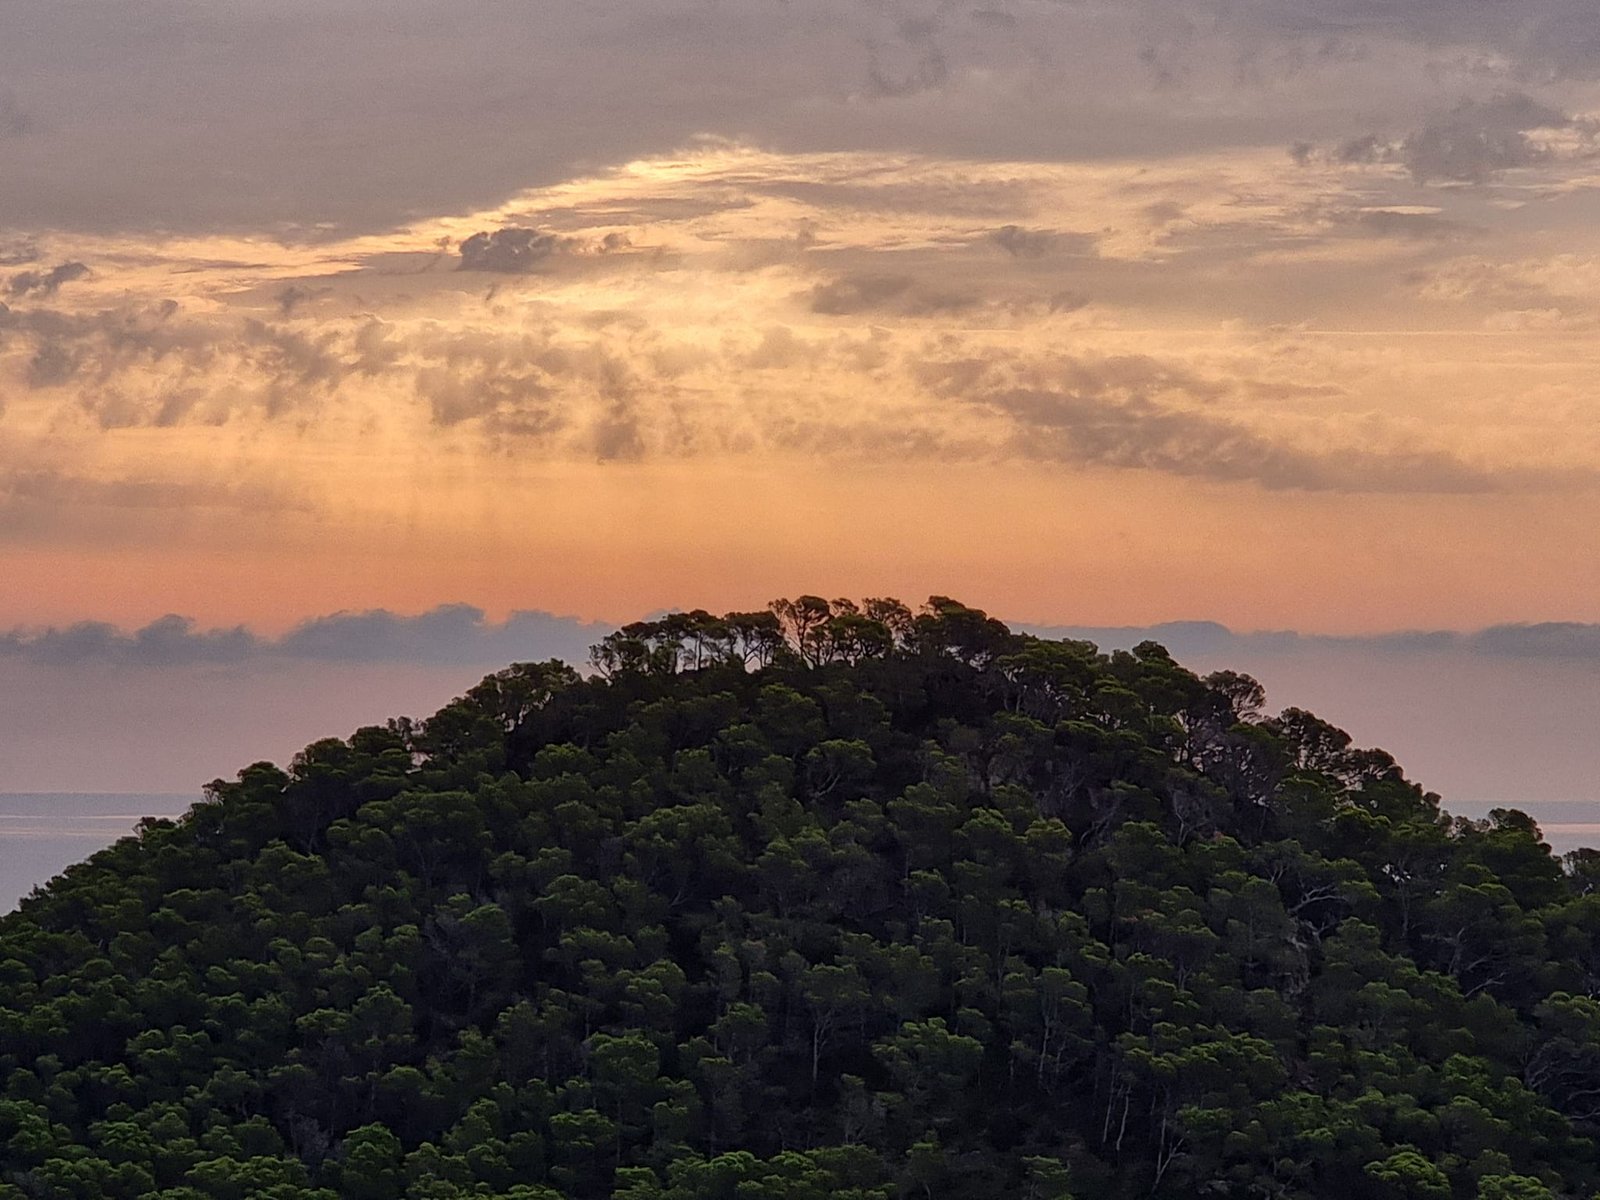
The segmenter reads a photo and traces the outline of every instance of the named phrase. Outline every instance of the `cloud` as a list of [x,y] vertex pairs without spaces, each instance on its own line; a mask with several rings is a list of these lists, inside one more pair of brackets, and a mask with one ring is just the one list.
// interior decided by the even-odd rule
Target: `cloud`
[[[24,381],[103,429],[213,427],[244,419],[311,425],[369,414],[369,422],[396,422],[408,403],[434,428],[481,439],[480,446],[562,461],[635,462],[788,453],[810,456],[1034,463],[1140,471],[1290,491],[1463,494],[1570,486],[1592,478],[1580,470],[1481,465],[1444,448],[1375,437],[1370,427],[1347,422],[1345,436],[1330,437],[1327,423],[1271,421],[1273,407],[1305,396],[1339,397],[1340,389],[1254,376],[1265,364],[1202,369],[1180,357],[1141,354],[1061,355],[1036,336],[997,342],[924,322],[960,311],[971,321],[1046,322],[1083,306],[1082,295],[1064,290],[1012,308],[980,305],[977,293],[936,290],[909,273],[849,272],[799,294],[811,311],[823,317],[872,318],[873,335],[805,337],[782,325],[757,326],[701,343],[640,320],[558,320],[535,308],[519,320],[470,325],[328,313],[316,321],[270,320],[160,306],[80,312],[37,308],[0,315]],[[753,368],[768,374],[758,394],[730,394],[726,382]],[[80,489],[59,493],[64,505],[97,504]],[[872,380],[872,401],[834,402],[859,393]]]
[[286,319],[292,317],[301,306],[330,294],[332,289],[326,287],[318,288],[306,287],[299,284],[291,283],[278,290],[275,297],[279,315]]
[[1077,465],[1135,469],[1228,482],[1251,482],[1268,489],[1353,493],[1474,493],[1494,491],[1502,485],[1493,473],[1440,452],[1386,452],[1351,448],[1329,451],[1309,450],[1272,439],[1237,422],[1139,396],[1114,397],[1079,392],[1015,391],[991,393],[981,403],[1010,417],[1017,427],[1015,451],[1021,456]]
[[[1375,134],[1371,133],[1343,140],[1330,151],[1329,156],[1333,162],[1343,165],[1365,165],[1393,161],[1397,154],[1396,148]],[[1298,143],[1291,153],[1303,165],[1310,161],[1311,153],[1309,145],[1305,143]]]
[[1600,625],[1568,622],[1499,624],[1474,634],[1468,640],[1471,649],[1480,654],[1524,658],[1600,661]]
[[[1394,141],[1373,132],[1341,141],[1322,153],[1323,160],[1342,166],[1399,164],[1419,183],[1483,185],[1514,169],[1594,158],[1600,124],[1570,115],[1521,92],[1504,92],[1485,100],[1467,99],[1430,117],[1421,127]],[[1306,166],[1317,156],[1311,144],[1302,142],[1291,148],[1292,158]]]
[[871,40],[867,40],[869,94],[878,99],[907,97],[941,88],[950,81],[952,65],[939,41],[940,25],[935,17],[905,17],[898,22],[892,39],[886,44]]
[[14,468],[0,472],[0,513],[16,520],[19,508],[53,509],[83,506],[117,509],[248,509],[300,507],[296,502],[275,491],[241,483],[154,477],[92,478],[51,469]]
[[982,302],[973,294],[929,286],[905,274],[860,272],[847,274],[815,286],[808,294],[810,311],[821,315],[846,316],[875,312],[922,316],[961,311],[975,307]]
[[490,232],[479,232],[465,239],[459,247],[461,270],[484,271],[512,274],[527,274],[536,269],[541,262],[560,251],[566,239],[530,227],[508,227]]
[[[1372,449],[1352,446],[1313,449],[1270,436],[1239,421],[1202,409],[1232,392],[1237,384],[1207,377],[1178,364],[1141,354],[1101,358],[1065,357],[1025,364],[995,356],[924,362],[918,372],[931,392],[1002,418],[1006,432],[1003,452],[1012,457],[1072,465],[1144,470],[1224,482],[1249,482],[1267,489],[1345,493],[1476,493],[1498,490],[1504,478],[1444,452]],[[1255,389],[1271,394],[1276,385],[1264,384]]]
[[450,604],[410,617],[383,610],[337,614],[304,622],[275,642],[265,643],[269,653],[325,661],[444,663],[493,663],[534,658],[560,657],[577,662],[586,658],[588,648],[615,628],[539,611],[514,611],[502,622],[489,621],[481,610],[467,604]]
[[516,611],[500,622],[489,621],[483,611],[466,604],[450,604],[408,617],[382,609],[313,618],[274,638],[239,627],[204,630],[187,618],[171,614],[130,632],[103,622],[83,622],[61,627],[0,633],[0,660],[57,666],[96,663],[112,666],[170,667],[206,663],[241,664],[274,659],[326,663],[403,663],[419,665],[495,666],[512,661],[556,657],[582,663],[589,647],[614,627],[536,611]]
[[433,423],[442,428],[476,420],[487,421],[493,431],[529,439],[540,439],[564,427],[566,419],[546,374],[531,364],[507,363],[505,370],[497,370],[486,360],[425,367],[416,374],[416,392],[426,400]]
[[1485,101],[1465,101],[1448,113],[1436,117],[1400,143],[1400,160],[1417,180],[1482,183],[1500,172],[1543,162],[1554,156],[1552,149],[1534,138],[1535,130],[1565,130],[1575,125],[1574,119],[1521,93],[1510,93]]
[[[496,622],[475,606],[457,602],[408,616],[383,609],[338,613],[306,620],[279,636],[262,635],[243,626],[202,629],[191,619],[171,614],[129,631],[99,620],[41,629],[0,632],[0,661],[59,667],[92,664],[162,668],[206,664],[241,664],[275,661],[327,664],[384,663],[488,669],[507,663],[555,657],[582,664],[590,647],[617,627],[535,610],[516,611]],[[1152,639],[1183,658],[1360,652],[1395,657],[1452,655],[1465,657],[1583,662],[1600,662],[1600,624],[1562,622],[1496,625],[1477,630],[1412,630],[1348,636],[1305,633],[1292,630],[1237,631],[1215,621],[1190,620],[1126,626],[1044,625],[1012,622],[1013,627],[1045,638],[1088,640],[1108,651]]]
[[368,314],[315,328],[215,312],[188,312],[175,300],[161,300],[86,311],[66,311],[52,308],[0,309],[0,335],[13,334],[13,344],[30,350],[22,377],[31,389],[67,389],[73,406],[91,415],[103,428],[170,427],[182,424],[219,424],[247,410],[274,417],[313,409],[349,379],[378,377],[396,366],[401,351],[386,323]]
[[274,521],[303,517],[313,509],[307,487],[285,488],[279,480],[253,472],[241,479],[238,469],[217,471],[215,464],[196,465],[179,475],[152,463],[90,475],[86,466],[78,471],[36,465],[38,457],[50,454],[49,448],[0,446],[0,537],[14,554],[46,553],[81,538],[108,539],[136,554],[139,546],[158,546],[200,525],[237,532],[242,521]]
[[[1334,351],[1322,336],[1288,332],[1323,317],[1366,334],[1384,332],[1396,308],[1458,322],[1459,302],[1433,294],[1451,267],[1444,250],[1496,202],[1461,190],[1419,196],[1395,170],[1376,180],[1290,170],[1273,152],[1142,170],[838,154],[786,155],[709,140],[668,155],[523,196],[500,211],[439,218],[381,238],[260,249],[259,264],[234,243],[78,243],[106,285],[0,312],[0,360],[12,428],[114,443],[184,445],[186,463],[249,438],[280,456],[272,468],[326,491],[304,461],[362,455],[374,436],[428,451],[567,463],[883,459],[1127,470],[1285,491],[1464,494],[1539,490],[1592,482],[1600,448],[1527,428],[1490,440],[1462,421],[1433,419],[1455,354],[1408,346],[1405,360]],[[731,264],[729,251],[795,228],[809,233],[804,253]],[[622,266],[597,260],[627,249],[615,225],[621,213],[650,247]],[[1584,315],[1531,295],[1511,310],[1530,325],[1547,309],[1571,323]],[[443,268],[441,244],[492,270],[487,280]],[[91,308],[126,278],[129,296],[174,295]],[[1493,415],[1507,425],[1527,418],[1508,393]],[[512,272],[536,271],[540,287],[516,287]],[[118,433],[172,429],[166,440]]]
[[67,8],[48,0],[14,0],[0,17],[0,75],[28,107],[0,92],[1,127],[27,130],[7,143],[20,157],[0,179],[0,209],[17,228],[257,231],[298,241],[402,227],[423,214],[483,211],[524,190],[667,151],[705,132],[790,151],[851,150],[1048,162],[1151,157],[1291,140],[1354,113],[1410,112],[1455,86],[1551,77],[1535,68],[1560,55],[1563,72],[1596,69],[1595,16],[1580,0],[1535,0],[1512,5],[1291,0],[1245,4],[1216,0],[989,4],[965,11],[937,0],[803,0],[735,6],[680,0],[622,6],[551,0],[534,17],[520,5],[486,5],[443,25],[427,0],[351,0],[345,6],[205,9],[205,47],[179,35],[201,7],[179,0],[159,14]]
[[169,615],[133,632],[124,632],[105,622],[83,622],[30,634],[14,631],[0,636],[0,660],[19,660],[56,666],[88,662],[148,665],[183,665],[198,662],[235,662],[251,657],[259,641],[243,629],[199,631],[185,618]]
[[367,313],[328,315],[316,321],[269,320],[166,303],[77,312],[45,308],[0,311],[0,339],[8,335],[23,381],[35,391],[62,393],[56,412],[88,415],[101,429],[212,427],[247,418],[301,422],[339,419],[369,403],[384,411],[372,419],[393,420],[396,403],[418,400],[437,429],[474,425],[495,442],[510,438],[558,457],[639,458],[648,448],[672,450],[659,402],[653,412],[639,412],[634,396],[647,361],[635,363],[626,344],[634,335],[572,330],[549,320],[470,327],[426,321],[388,321]]
[[1392,207],[1379,207],[1343,211],[1332,216],[1333,223],[1357,235],[1423,241],[1437,241],[1461,238],[1471,233],[1470,227],[1434,212],[1410,210]]
[[1214,621],[1177,621],[1144,626],[1082,626],[1038,625],[1016,626],[1043,637],[1092,641],[1104,649],[1127,649],[1145,640],[1157,641],[1180,658],[1226,659],[1230,656],[1273,657],[1350,652],[1396,658],[1451,656],[1485,659],[1508,659],[1579,663],[1600,662],[1600,624],[1565,622],[1499,624],[1476,630],[1411,630],[1347,636],[1304,633],[1291,630],[1237,631]]
[[1385,240],[1419,244],[1419,249],[1429,243],[1437,244],[1484,236],[1483,227],[1446,215],[1442,206],[1399,203],[1390,204],[1352,203],[1350,197],[1340,196],[1335,198],[1321,198],[1304,206],[1297,215],[1304,219],[1306,232],[1320,237]]
[[1600,16],[1586,0],[1526,0],[1521,4],[1463,3],[1459,0],[1409,0],[1403,3],[1375,3],[1371,0],[1275,0],[1271,3],[1238,4],[1223,0],[1159,0],[1144,7],[1150,27],[1168,32],[1166,37],[1149,39],[1169,75],[1179,75],[1201,57],[1227,55],[1227,63],[1243,78],[1271,77],[1271,72],[1304,73],[1321,63],[1347,66],[1371,59],[1387,46],[1408,46],[1424,51],[1440,73],[1453,67],[1472,74],[1589,80],[1600,70]]
[[71,261],[59,264],[47,271],[25,271],[12,276],[7,285],[7,294],[14,298],[24,297],[33,294],[43,297],[54,295],[63,285],[89,275],[89,268],[83,262]]
[[594,238],[558,235],[537,228],[522,226],[508,226],[494,231],[480,231],[463,240],[459,247],[459,270],[519,275],[534,273],[549,259],[559,256],[604,256],[622,253],[633,248],[628,234],[616,230]]
[[1465,306],[1485,312],[1487,326],[1502,329],[1586,329],[1600,323],[1600,256],[1579,254],[1557,254],[1533,258],[1498,260],[1475,257],[1459,257],[1414,273],[1408,281],[1420,298],[1457,308]]
[[995,231],[991,236],[991,240],[1013,258],[1036,259],[1044,257],[1056,247],[1057,235],[1047,230],[1029,230],[1014,224],[1009,224]]
[[59,386],[70,380],[78,369],[79,359],[73,349],[59,342],[46,341],[40,344],[29,360],[25,376],[28,387],[35,389]]
[[883,307],[909,290],[913,282],[909,276],[889,274],[858,274],[838,278],[816,286],[810,293],[810,311],[825,315],[850,315]]

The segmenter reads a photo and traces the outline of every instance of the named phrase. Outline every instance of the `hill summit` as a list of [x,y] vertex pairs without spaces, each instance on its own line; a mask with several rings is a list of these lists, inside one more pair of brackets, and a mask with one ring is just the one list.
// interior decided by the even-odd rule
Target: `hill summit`
[[627,626],[595,647],[589,675],[558,662],[512,665],[421,723],[403,719],[310,745],[286,767],[252,764],[177,821],[156,820],[57,879],[0,924],[0,1198],[503,1200],[1092,1200],[1141,1197],[1285,1200],[1537,1200],[1591,1196],[1600,1184],[1600,854],[1553,857],[1529,817],[1508,809],[1479,822],[1450,817],[1392,761],[1303,710],[1265,716],[1261,686],[1239,673],[1195,676],[1152,642],[1118,653],[1018,634],[979,611],[937,596],[923,607],[802,597],[755,613],[685,613]]

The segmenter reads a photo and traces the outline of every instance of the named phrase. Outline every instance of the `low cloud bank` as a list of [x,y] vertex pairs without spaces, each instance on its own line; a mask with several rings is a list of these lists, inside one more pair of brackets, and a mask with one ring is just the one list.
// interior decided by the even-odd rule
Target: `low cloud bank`
[[[425,717],[505,662],[556,657],[578,662],[611,627],[537,612],[521,612],[495,622],[470,605],[447,605],[413,616],[378,610],[317,617],[276,638],[239,628],[206,630],[175,616],[129,632],[98,622],[0,635],[0,791],[187,791],[263,758],[285,763],[306,743],[404,713]],[[1554,623],[1497,626],[1472,633],[1424,632],[1341,638],[1291,632],[1240,632],[1202,621],[1116,627],[1030,627],[1043,636],[1090,639],[1108,650],[1154,638],[1195,670],[1247,670],[1266,686],[1271,707],[1302,706],[1348,730],[1361,745],[1382,745],[1404,764],[1409,774],[1468,812],[1511,803],[1549,821],[1599,821],[1600,744],[1590,735],[1600,720],[1600,624]]]
[[1397,656],[1434,655],[1574,661],[1600,661],[1600,624],[1571,622],[1505,623],[1475,631],[1421,630],[1350,636],[1312,634],[1289,631],[1238,632],[1213,621],[1185,621],[1142,626],[1017,626],[1040,636],[1092,641],[1104,649],[1130,648],[1142,641],[1153,640],[1165,646],[1176,658],[1238,654],[1283,656],[1319,652],[1361,652]]
[[[502,621],[490,621],[482,609],[458,602],[409,616],[382,609],[311,617],[280,636],[262,635],[243,626],[203,630],[192,619],[171,614],[132,631],[98,621],[0,633],[0,660],[48,666],[96,663],[155,667],[280,661],[489,667],[513,661],[556,657],[579,663],[587,660],[588,648],[617,627],[534,610],[512,612]],[[1329,652],[1349,652],[1395,656],[1442,655],[1584,662],[1600,661],[1600,623],[1557,622],[1501,624],[1474,631],[1418,630],[1345,637],[1284,630],[1240,632],[1211,621],[1180,621],[1138,626],[1068,626],[1013,624],[1016,628],[1045,637],[1090,640],[1105,649],[1128,649],[1147,639],[1159,642],[1179,658],[1287,656]]]
[[424,665],[491,665],[518,660],[554,658],[583,661],[588,647],[615,627],[537,611],[517,611],[501,622],[490,621],[482,610],[467,604],[449,604],[415,615],[403,615],[380,609],[310,618],[279,637],[261,635],[241,626],[223,629],[200,629],[192,619],[170,614],[131,632],[103,622],[83,622],[38,630],[16,630],[0,635],[0,659],[58,666],[94,662],[120,665],[161,666],[244,663],[275,659],[335,663],[398,663]]

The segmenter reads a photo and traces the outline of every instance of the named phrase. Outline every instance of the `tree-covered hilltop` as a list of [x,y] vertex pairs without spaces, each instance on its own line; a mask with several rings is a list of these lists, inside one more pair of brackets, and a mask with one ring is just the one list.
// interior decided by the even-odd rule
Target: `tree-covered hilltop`
[[1588,1198],[1600,1184],[1600,855],[1556,860],[1522,813],[1454,820],[1384,756],[1301,710],[1266,718],[1256,682],[1226,671],[1199,679],[1150,642],[1124,653],[1018,635],[976,610],[937,597],[924,608],[803,598],[751,614],[683,614],[625,628],[596,647],[591,678],[557,662],[511,666],[421,724],[401,720],[309,746],[286,769],[256,763],[175,822],[151,820],[0,919],[0,1197],[678,1200],[1237,1198],[1379,1200]]

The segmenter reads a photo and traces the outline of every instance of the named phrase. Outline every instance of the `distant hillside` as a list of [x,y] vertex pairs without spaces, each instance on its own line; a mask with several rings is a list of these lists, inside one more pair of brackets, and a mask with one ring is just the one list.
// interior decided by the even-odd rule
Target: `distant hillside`
[[1481,823],[1450,818],[1388,758],[1297,709],[1268,718],[1255,681],[1226,671],[1198,679],[1152,642],[1115,654],[1014,633],[982,613],[938,597],[923,608],[802,598],[743,615],[682,614],[625,627],[594,648],[592,678],[557,662],[512,665],[422,723],[400,720],[308,746],[289,766],[251,765],[177,821],[150,820],[0,921],[0,1200],[20,1198],[753,1200],[1215,1198],[1390,1200],[1589,1198],[1600,1184],[1600,854],[1554,859],[1527,816],[1506,810]]

